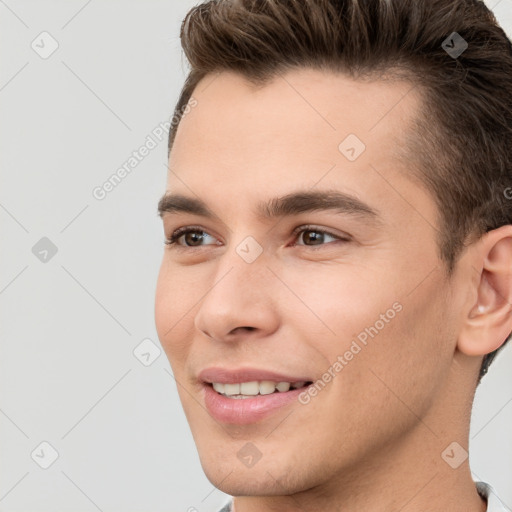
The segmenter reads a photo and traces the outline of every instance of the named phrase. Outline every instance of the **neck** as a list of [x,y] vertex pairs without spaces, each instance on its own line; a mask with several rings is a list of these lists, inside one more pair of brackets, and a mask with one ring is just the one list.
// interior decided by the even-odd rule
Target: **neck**
[[[473,370],[462,371],[469,363],[454,366],[444,386],[429,410],[420,418],[410,410],[419,420],[411,430],[391,438],[376,451],[364,455],[360,459],[333,472],[319,484],[292,494],[281,487],[283,495],[261,496],[241,496],[234,499],[235,512],[315,512],[319,510],[351,512],[387,512],[391,511],[408,512],[445,512],[449,510],[469,512],[486,512],[487,504],[479,495],[471,475],[468,455],[470,412],[473,396],[468,396],[467,390],[472,387],[479,361],[475,361]],[[279,489],[279,476],[274,473],[272,485],[273,489]],[[282,481],[289,481],[292,476],[288,474]],[[302,473],[307,472],[307,467],[299,467]],[[311,476],[311,481],[315,480],[316,474]]]
[[488,509],[485,501],[478,495],[467,462],[455,470],[448,471],[440,465],[431,464],[430,459],[425,465],[420,456],[411,460],[398,462],[395,458],[392,464],[382,462],[382,466],[377,465],[372,473],[368,472],[365,476],[357,476],[353,473],[339,478],[327,485],[319,486],[288,496],[279,496],[235,497],[234,502],[236,512],[295,512],[299,510],[304,512],[331,511],[356,512],[363,510],[370,512],[387,512],[391,511],[410,512],[446,512],[446,510],[460,510],[466,512],[484,512]]
[[[466,512],[484,512],[488,509],[485,501],[479,496],[472,478],[467,457],[459,466],[460,461],[466,456],[462,448],[467,452],[469,431],[455,432],[440,422],[436,425],[434,415],[418,423],[417,427],[405,437],[384,447],[368,461],[359,461],[357,467],[344,468],[327,482],[292,495],[280,496],[244,496],[233,499],[236,512],[290,512],[300,510],[304,512],[329,511],[357,512],[363,510],[370,512],[387,512],[391,511],[410,512],[445,512],[449,510],[462,510]],[[455,441],[461,446],[453,445],[451,449],[446,449]]]

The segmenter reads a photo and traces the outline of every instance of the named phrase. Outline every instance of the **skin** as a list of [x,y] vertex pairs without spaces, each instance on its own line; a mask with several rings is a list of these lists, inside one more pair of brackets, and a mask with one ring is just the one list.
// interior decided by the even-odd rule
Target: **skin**
[[[193,214],[162,212],[166,238],[180,226],[198,226],[207,234],[201,246],[172,245],[165,248],[157,286],[155,316],[159,337],[170,361],[181,400],[207,477],[221,490],[234,496],[236,512],[295,511],[484,511],[486,506],[475,490],[467,459],[455,470],[440,456],[453,441],[468,450],[470,410],[482,356],[498,347],[512,329],[511,314],[512,225],[496,229],[467,247],[449,278],[436,246],[437,212],[433,197],[408,176],[408,168],[392,154],[422,98],[408,83],[383,81],[363,82],[319,70],[292,70],[257,89],[236,73],[224,72],[206,77],[193,92],[198,105],[182,119],[170,156],[166,192],[201,198],[220,219],[216,220]],[[294,403],[251,425],[218,424],[206,411],[197,372],[209,366],[255,367],[318,379],[348,350],[356,336],[377,321],[396,302],[403,307],[308,404]],[[378,224],[354,215],[323,210],[267,220],[253,213],[258,203],[299,190],[336,190],[352,194],[379,212]],[[363,141],[367,149],[352,163],[337,148],[350,132]],[[234,249],[249,235],[256,239],[264,251],[253,263],[246,263]],[[307,231],[293,236],[293,230],[303,224],[326,230],[349,241],[328,237],[312,243]],[[249,441],[261,452],[261,460],[247,468],[236,454]]]

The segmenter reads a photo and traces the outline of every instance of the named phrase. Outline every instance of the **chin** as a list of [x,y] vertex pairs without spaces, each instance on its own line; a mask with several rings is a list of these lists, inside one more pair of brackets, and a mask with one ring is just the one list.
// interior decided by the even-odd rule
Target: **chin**
[[226,467],[220,468],[224,464],[218,463],[209,465],[203,465],[204,472],[209,481],[218,489],[223,492],[232,496],[279,496],[294,493],[304,489],[295,489],[289,487],[289,482],[286,482],[280,474],[276,474],[264,467],[240,468]]
[[206,473],[207,477],[213,485],[221,491],[232,496],[270,496],[283,494],[283,489],[268,475],[264,475],[260,473],[256,474],[245,471],[243,475],[233,473],[223,481],[216,484]]
[[[200,459],[203,470],[209,481],[217,488],[223,492],[232,496],[279,496],[297,493],[308,489],[318,484],[317,478],[309,479],[307,473],[295,457],[287,457],[282,449],[277,451],[278,455],[264,455],[253,465],[248,468],[237,456],[237,451],[244,442],[234,441],[229,444],[222,443],[223,446],[210,446],[206,449],[200,450]],[[320,476],[321,471],[317,471],[317,476]]]

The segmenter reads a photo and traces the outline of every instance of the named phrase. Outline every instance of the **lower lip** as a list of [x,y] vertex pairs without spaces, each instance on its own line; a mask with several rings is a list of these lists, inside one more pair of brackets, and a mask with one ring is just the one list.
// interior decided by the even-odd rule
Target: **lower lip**
[[252,424],[267,417],[281,408],[298,401],[298,397],[307,387],[292,390],[285,392],[276,392],[266,395],[258,395],[253,398],[238,399],[228,398],[216,392],[211,385],[204,384],[204,390],[205,394],[204,397],[206,408],[215,420],[224,423],[228,423],[242,425]]

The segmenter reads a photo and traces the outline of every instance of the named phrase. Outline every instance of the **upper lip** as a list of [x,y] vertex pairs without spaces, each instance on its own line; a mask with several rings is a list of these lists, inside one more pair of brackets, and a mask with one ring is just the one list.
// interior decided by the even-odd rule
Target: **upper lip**
[[278,373],[264,369],[252,368],[238,368],[210,367],[201,371],[198,376],[198,379],[207,383],[238,383],[256,381],[290,382],[290,383],[306,381],[307,382],[312,380],[302,375],[294,376]]

